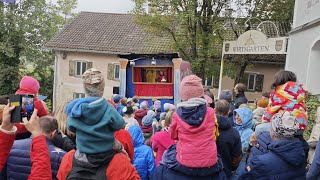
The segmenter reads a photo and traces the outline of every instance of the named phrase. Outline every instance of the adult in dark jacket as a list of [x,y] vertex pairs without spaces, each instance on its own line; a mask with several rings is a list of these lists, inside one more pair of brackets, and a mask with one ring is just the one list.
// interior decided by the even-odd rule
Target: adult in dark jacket
[[241,139],[240,138],[239,132],[235,129],[233,128],[231,123],[228,119],[228,114],[230,106],[228,102],[224,100],[218,100],[215,105],[215,109],[219,126],[219,131],[220,135],[218,137],[216,142],[217,144],[218,153],[221,157],[223,162],[225,173],[230,179],[232,175],[232,171],[234,171],[237,169],[242,157]]
[[[298,123],[295,117],[288,112],[278,113],[274,115],[271,121],[271,129],[270,134],[273,140],[268,146],[268,152],[260,154],[254,152],[259,151],[254,147],[251,154],[247,165],[244,171],[245,171],[239,179],[258,179],[262,177],[265,179],[305,179],[306,168],[305,154],[300,140],[294,138],[294,134],[298,132]],[[263,136],[258,136],[259,138]]]
[[191,168],[184,166],[177,161],[176,156],[177,152],[176,148],[176,144],[175,144],[168,148],[168,149],[163,156],[162,161],[160,161],[160,164],[155,171],[152,176],[152,180],[195,180],[193,179],[202,180],[226,180],[227,178],[224,172],[223,171],[223,164],[221,158],[219,158],[217,162],[214,166],[207,168]]
[[[31,164],[30,153],[31,145],[33,140],[31,138],[15,141],[11,149],[10,154],[7,161],[7,179],[27,179],[31,172]],[[52,139],[54,132],[57,128],[58,124],[56,119],[52,117],[48,116],[44,116],[39,119],[40,127],[42,131],[42,134],[46,136],[46,141],[50,155],[51,166],[52,172],[52,179],[57,179],[56,176],[62,159],[65,154],[65,151],[53,145]]]
[[233,114],[234,114],[235,107],[233,103],[232,102],[232,97],[233,95],[231,91],[229,90],[225,90],[221,91],[219,98],[219,100],[226,100],[230,105],[228,117],[228,120],[231,121],[232,126],[234,126]]
[[234,91],[236,95],[235,104],[235,109],[238,109],[241,104],[247,104],[248,102],[248,101],[245,95],[246,86],[244,84],[240,83],[239,83],[234,87]]
[[310,168],[308,172],[306,178],[307,176],[307,180],[319,180],[320,178],[320,141],[318,141],[315,152],[314,158]]
[[136,168],[142,180],[147,180],[151,179],[151,175],[152,175],[154,170],[155,170],[156,165],[155,164],[155,160],[152,149],[148,146],[144,144],[144,139],[142,131],[140,127],[136,125],[132,125],[128,130],[132,137],[134,145],[134,160],[133,164]]

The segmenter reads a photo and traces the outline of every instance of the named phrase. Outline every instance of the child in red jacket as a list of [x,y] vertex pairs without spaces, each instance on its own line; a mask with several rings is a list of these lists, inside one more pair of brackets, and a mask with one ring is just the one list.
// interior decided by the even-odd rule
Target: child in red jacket
[[169,132],[168,134],[169,127],[171,123],[173,112],[171,111],[169,111],[166,116],[165,119],[164,127],[162,131],[155,133],[155,134],[152,138],[152,148],[153,150],[156,154],[156,166],[158,166],[160,161],[162,160],[162,157],[166,149],[168,149],[171,145],[175,143],[175,141],[171,139]]

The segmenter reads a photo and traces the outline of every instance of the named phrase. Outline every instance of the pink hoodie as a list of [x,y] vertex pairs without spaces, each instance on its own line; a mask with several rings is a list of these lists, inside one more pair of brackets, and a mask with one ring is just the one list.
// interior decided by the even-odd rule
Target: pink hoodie
[[166,150],[172,145],[176,142],[175,141],[171,139],[170,134],[166,131],[162,131],[155,133],[155,134],[152,138],[152,148],[155,153],[156,151],[156,166],[158,166],[160,161],[162,160],[162,156],[163,156],[165,150]]
[[193,168],[210,167],[214,165],[218,161],[216,143],[214,139],[215,113],[213,109],[207,106],[206,114],[203,121],[199,127],[190,126],[180,118],[178,114],[174,113],[172,118],[172,122],[169,129],[169,133],[174,140],[178,140],[177,145],[177,158],[178,162],[185,166]]

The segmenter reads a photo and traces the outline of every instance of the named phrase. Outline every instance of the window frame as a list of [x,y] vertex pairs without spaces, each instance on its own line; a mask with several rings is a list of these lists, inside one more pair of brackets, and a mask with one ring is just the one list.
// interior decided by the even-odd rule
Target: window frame
[[[250,91],[255,91],[256,87],[256,80],[257,74],[255,73],[247,73],[248,75],[247,86],[247,90]],[[249,88],[250,82],[250,77],[252,77],[253,75],[253,89],[251,89]]]
[[[116,80],[120,80],[120,75],[121,67],[119,63],[115,63],[113,64],[114,66],[113,79]],[[119,71],[118,78],[116,78],[116,71],[117,65],[119,67]]]
[[[83,65],[85,62],[86,66],[86,70],[88,67],[88,62],[87,61],[79,60],[75,60],[75,76],[77,77],[81,77],[85,71],[83,72],[82,73],[83,69]],[[80,75],[77,74],[78,71],[77,66],[78,68],[77,64],[80,63],[81,63],[80,70]]]
[[85,93],[81,93],[75,92],[73,94],[73,99],[84,98],[85,98]]
[[204,85],[206,87],[213,87],[214,81],[214,76],[211,76],[211,85],[208,85],[208,78],[205,78]]

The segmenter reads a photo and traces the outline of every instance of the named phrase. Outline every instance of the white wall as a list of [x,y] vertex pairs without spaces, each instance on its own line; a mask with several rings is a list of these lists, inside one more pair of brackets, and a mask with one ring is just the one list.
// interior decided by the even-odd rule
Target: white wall
[[[320,63],[319,65],[320,57],[315,51],[311,56],[312,49],[317,41],[320,40],[320,25],[291,35],[289,37],[289,47],[287,56],[286,65],[285,69],[292,71],[296,74],[299,82],[302,83],[307,90],[314,94],[318,94],[319,90],[316,90],[312,84],[317,83],[319,84],[320,70],[319,71]],[[311,59],[315,59],[311,61]],[[320,10],[319,13],[320,15]]]
[[314,20],[320,18],[320,1],[318,0],[296,0],[295,7],[295,12],[294,19],[293,28],[297,27]]
[[71,52],[67,52],[67,58],[63,60],[61,53],[57,51],[57,57],[58,59],[56,71],[57,75],[56,93],[55,98],[56,96],[56,101],[55,105],[56,107],[65,102],[65,101],[69,101],[73,99],[73,93],[84,93],[81,77],[69,76],[69,60],[81,60],[91,62],[93,62],[93,67],[101,71],[104,76],[106,85],[104,91],[104,98],[110,99],[113,93],[113,87],[115,86],[120,87],[120,81],[107,80],[108,70],[108,63],[119,63],[119,58],[115,55],[99,54],[89,53]]

